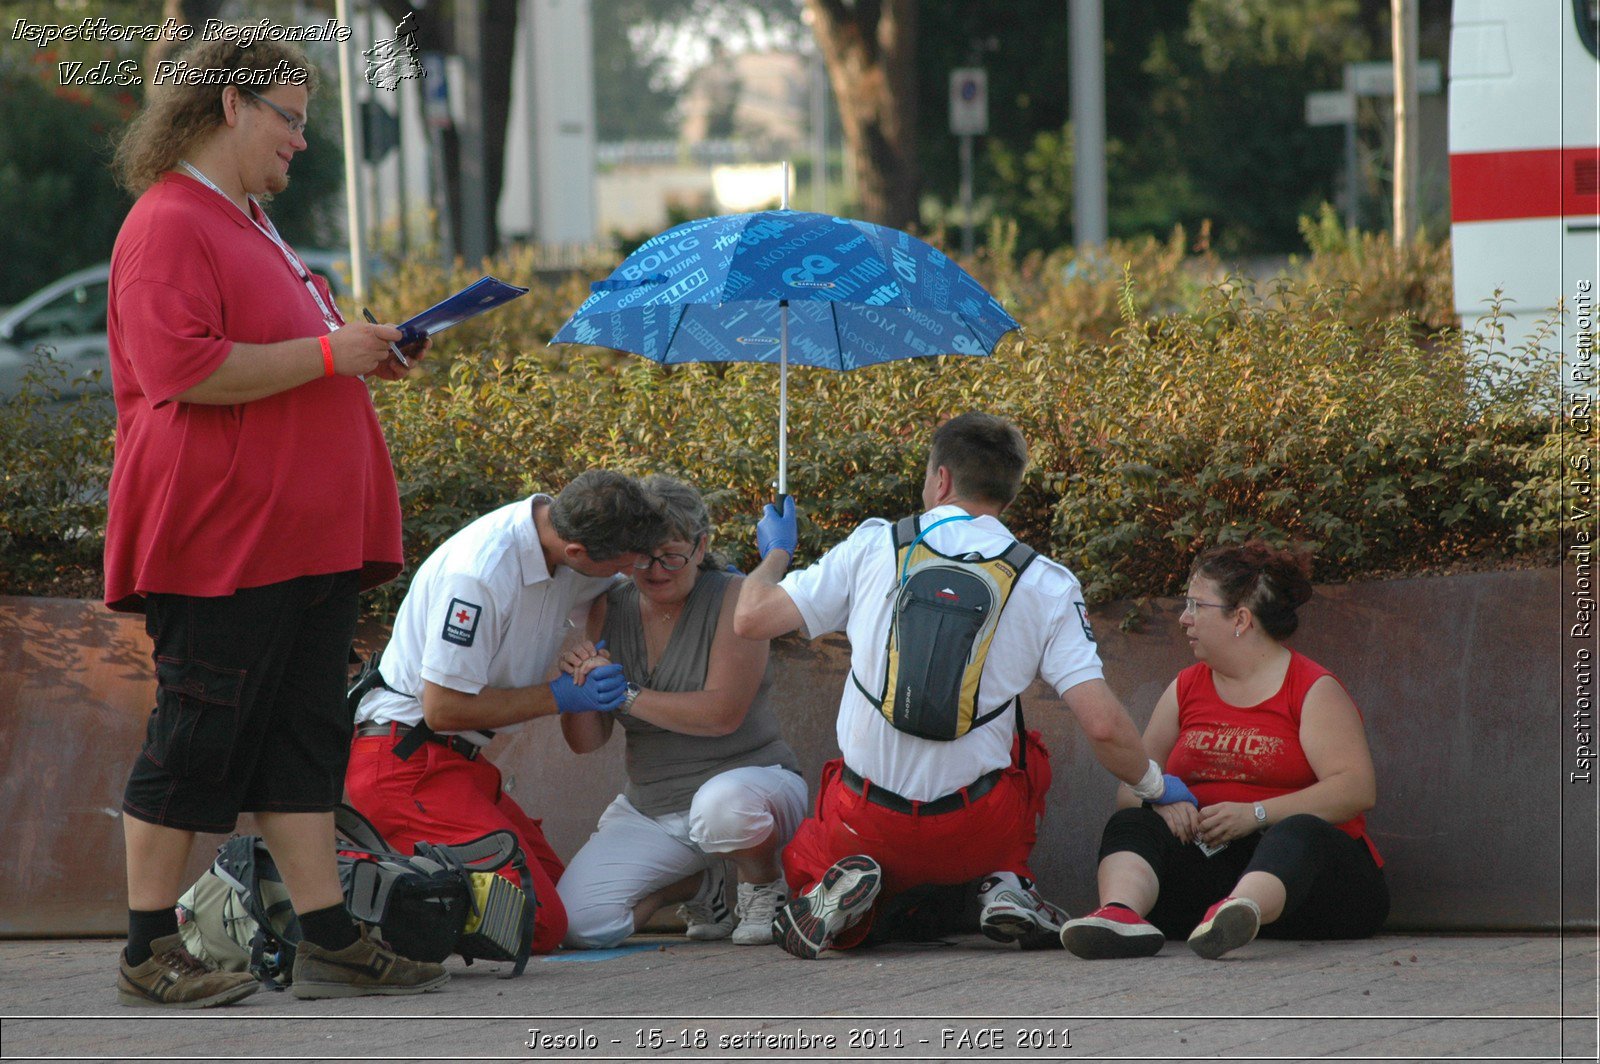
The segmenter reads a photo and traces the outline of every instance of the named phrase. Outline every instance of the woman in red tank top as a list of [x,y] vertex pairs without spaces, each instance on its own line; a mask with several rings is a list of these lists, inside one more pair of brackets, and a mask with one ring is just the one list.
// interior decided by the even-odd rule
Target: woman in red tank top
[[1256,938],[1351,938],[1372,935],[1388,915],[1388,894],[1378,853],[1366,833],[1364,815],[1376,799],[1374,771],[1360,713],[1336,677],[1282,643],[1298,627],[1297,609],[1312,596],[1307,559],[1256,541],[1203,553],[1192,570],[1181,623],[1197,661],[1179,675],[1160,697],[1143,738],[1148,755],[1190,786],[1200,805],[1140,806],[1125,786],[1102,839],[1098,877],[1101,908],[1064,926],[1065,948],[1086,959],[1153,955],[1167,938],[1184,936],[1197,954],[1211,960]]

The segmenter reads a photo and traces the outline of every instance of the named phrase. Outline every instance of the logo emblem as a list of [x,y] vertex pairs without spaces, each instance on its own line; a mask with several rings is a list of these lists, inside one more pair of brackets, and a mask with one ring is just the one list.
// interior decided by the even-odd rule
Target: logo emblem
[[480,606],[459,599],[453,598],[446,616],[442,637],[445,641],[468,647],[473,645],[481,611]]

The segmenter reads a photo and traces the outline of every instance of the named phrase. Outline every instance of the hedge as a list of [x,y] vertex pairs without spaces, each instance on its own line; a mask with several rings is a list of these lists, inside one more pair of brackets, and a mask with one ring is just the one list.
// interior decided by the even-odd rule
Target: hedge
[[[1212,544],[1257,535],[1314,549],[1319,580],[1430,569],[1467,559],[1558,558],[1559,422],[1554,356],[1537,348],[1508,353],[1400,310],[1401,283],[1375,295],[1339,272],[1368,267],[1313,254],[1309,280],[1207,280],[1177,234],[1172,241],[1115,247],[1100,256],[1102,276],[1062,280],[1057,261],[986,259],[974,267],[1028,327],[987,358],[912,359],[845,374],[803,369],[790,373],[790,486],[802,511],[800,561],[813,558],[869,515],[902,515],[917,506],[928,432],[943,418],[968,409],[989,409],[1015,419],[1031,442],[1032,469],[1009,519],[1014,531],[1078,572],[1092,600],[1178,592],[1194,554]],[[720,546],[738,561],[753,563],[753,520],[771,493],[777,453],[777,369],[759,364],[666,367],[610,352],[542,345],[584,295],[584,277],[535,286],[531,296],[455,331],[405,385],[374,388],[399,477],[410,565],[479,513],[533,490],[553,490],[590,466],[676,473],[703,487],[713,508]],[[47,403],[25,393],[0,407],[4,499],[0,501],[0,592],[95,594],[110,442],[105,403]],[[410,265],[386,279],[374,302],[411,307],[471,278]],[[403,592],[404,578],[375,596],[373,609],[387,612]],[[523,278],[517,258],[489,264],[501,277]],[[1112,281],[1104,263],[1126,263]]]

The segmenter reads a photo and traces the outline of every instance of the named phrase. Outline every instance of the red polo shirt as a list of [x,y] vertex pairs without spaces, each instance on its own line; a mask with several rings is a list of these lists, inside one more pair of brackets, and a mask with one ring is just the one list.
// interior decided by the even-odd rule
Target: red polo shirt
[[[122,226],[112,256],[108,326],[112,384],[118,413],[105,552],[106,602],[111,609],[137,611],[150,591],[210,597],[302,576],[361,570],[363,587],[376,586],[399,573],[402,557],[397,489],[386,444],[365,383],[353,377],[322,378],[260,400],[228,406],[177,402],[174,397],[212,375],[236,343],[267,344],[329,332],[316,303],[271,239],[222,196],[186,176],[167,174],[139,198]],[[325,283],[316,278],[326,303],[334,305]]]

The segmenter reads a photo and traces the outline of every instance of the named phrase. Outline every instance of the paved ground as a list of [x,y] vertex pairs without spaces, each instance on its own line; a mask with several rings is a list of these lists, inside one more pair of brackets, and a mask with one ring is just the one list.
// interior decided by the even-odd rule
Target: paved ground
[[117,944],[107,941],[0,941],[0,1057],[81,1059],[674,1060],[1314,1060],[1597,1060],[1597,947],[1592,936],[1388,935],[1357,943],[1256,942],[1221,962],[1202,962],[1176,942],[1148,961],[1086,963],[1060,952],[1022,954],[976,936],[798,961],[778,949],[690,943],[677,936],[639,936],[619,950],[535,960],[520,980],[499,979],[509,966],[452,964],[453,980],[442,991],[420,997],[301,1002],[285,994],[263,992],[232,1008],[194,1013],[153,1013],[117,1007],[110,989]]

